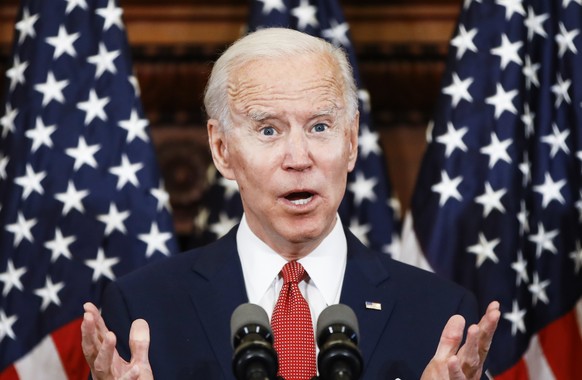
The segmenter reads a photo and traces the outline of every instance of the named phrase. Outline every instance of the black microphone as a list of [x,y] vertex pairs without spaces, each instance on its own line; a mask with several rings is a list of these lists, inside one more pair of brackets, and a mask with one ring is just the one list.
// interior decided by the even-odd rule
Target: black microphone
[[350,307],[342,304],[328,306],[320,315],[317,324],[317,342],[320,349],[318,357],[319,378],[322,380],[354,380],[359,379],[362,371],[363,361],[361,353],[357,345],[358,341],[359,330],[356,315]]
[[232,362],[232,367],[237,380],[269,380],[276,379],[276,375],[278,370],[278,361],[276,353],[272,346],[273,338],[267,313],[260,306],[249,303],[238,305],[231,317],[231,335],[234,352]]

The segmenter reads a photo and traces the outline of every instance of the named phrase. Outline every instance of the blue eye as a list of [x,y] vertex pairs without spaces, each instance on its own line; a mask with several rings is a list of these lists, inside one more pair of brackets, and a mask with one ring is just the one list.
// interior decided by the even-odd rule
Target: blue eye
[[260,130],[261,134],[265,136],[271,136],[275,135],[275,129],[272,127],[265,127]]
[[315,132],[324,132],[328,127],[327,125],[322,123],[317,123],[319,124],[314,125],[312,129]]

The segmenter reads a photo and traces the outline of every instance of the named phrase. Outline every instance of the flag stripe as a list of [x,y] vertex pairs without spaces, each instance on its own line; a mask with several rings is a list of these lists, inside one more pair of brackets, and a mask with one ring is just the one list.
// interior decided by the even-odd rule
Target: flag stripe
[[39,380],[39,373],[42,373],[42,378],[49,379],[67,379],[67,374],[62,364],[57,350],[51,337],[47,336],[25,356],[19,359],[15,364],[16,371],[20,380]]
[[576,310],[573,310],[561,318],[553,322],[545,328],[539,332],[539,339],[543,352],[556,379],[561,380],[566,380],[570,379],[572,373],[582,373],[582,337],[578,328],[576,318]]
[[530,344],[524,356],[525,363],[528,369],[529,379],[534,380],[552,380],[556,379],[540,345],[539,337],[536,335],[530,339]]
[[62,363],[64,363],[65,370],[69,379],[84,379],[88,378],[89,372],[89,366],[81,366],[77,364],[85,362],[81,346],[81,326],[82,318],[78,318],[52,333],[52,339],[57,350]]
[[18,374],[15,369],[14,365],[12,365],[8,367],[1,373],[0,374],[0,380],[19,380]]

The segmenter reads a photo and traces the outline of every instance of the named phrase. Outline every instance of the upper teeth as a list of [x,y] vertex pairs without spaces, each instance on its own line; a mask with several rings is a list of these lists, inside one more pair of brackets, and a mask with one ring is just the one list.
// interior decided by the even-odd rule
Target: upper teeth
[[312,196],[309,196],[308,198],[293,200],[291,200],[291,204],[292,203],[296,205],[303,205],[308,203],[312,198]]

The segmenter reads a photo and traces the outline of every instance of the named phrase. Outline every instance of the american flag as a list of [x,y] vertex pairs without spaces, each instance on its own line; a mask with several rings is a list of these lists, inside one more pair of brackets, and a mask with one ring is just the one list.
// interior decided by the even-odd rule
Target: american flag
[[[466,0],[463,5],[458,25],[451,41],[448,62],[434,120],[427,134],[429,141],[411,205],[412,219],[407,219],[407,226],[412,226],[419,245],[428,263],[436,272],[469,288],[477,295],[483,312],[490,301],[500,300],[502,315],[489,356],[489,371],[497,379],[582,379],[582,34],[582,0]],[[402,245],[410,246],[407,232]]]
[[15,28],[12,60],[7,71],[7,90],[1,111],[0,155],[0,379],[86,379],[88,372],[80,347],[80,324],[84,301],[99,303],[101,291],[107,283],[139,266],[168,255],[176,250],[168,199],[161,183],[147,121],[144,117],[137,84],[128,54],[128,43],[120,9],[115,0],[22,0]]
[[[400,208],[398,200],[392,196],[382,149],[379,143],[379,134],[375,132],[371,123],[369,94],[361,85],[354,47],[351,41],[350,32],[339,3],[333,0],[259,0],[251,2],[250,16],[248,30],[252,31],[266,27],[284,27],[298,30],[325,39],[336,46],[341,46],[349,56],[358,88],[360,117],[359,154],[355,169],[348,177],[347,191],[340,206],[339,213],[343,223],[369,247],[390,254],[395,253],[399,244],[400,222]],[[214,185],[210,188],[206,204],[210,206],[199,214],[198,225],[204,234],[202,241],[212,240],[224,234],[239,221],[242,214],[242,207],[236,183],[225,179],[217,173]]]

